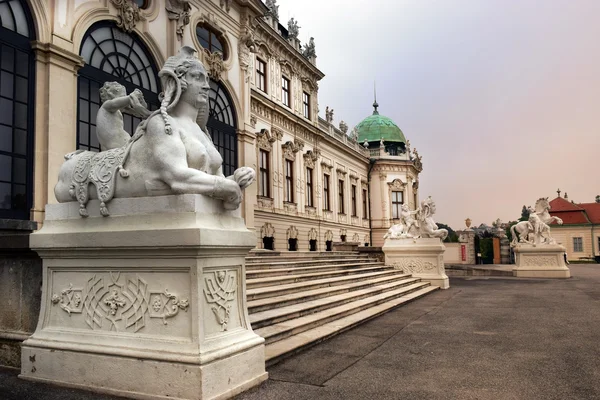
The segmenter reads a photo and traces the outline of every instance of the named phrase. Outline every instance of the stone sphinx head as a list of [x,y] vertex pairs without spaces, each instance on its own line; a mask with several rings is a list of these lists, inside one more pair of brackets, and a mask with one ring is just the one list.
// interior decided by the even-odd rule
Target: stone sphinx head
[[181,102],[187,103],[198,110],[198,114],[197,123],[204,129],[208,120],[209,112],[208,94],[210,89],[207,71],[199,59],[194,56],[195,50],[188,46],[183,46],[177,55],[168,58],[164,66],[158,74],[164,91],[160,94],[161,104],[160,111],[165,121],[165,130],[169,135],[171,128],[166,114]]

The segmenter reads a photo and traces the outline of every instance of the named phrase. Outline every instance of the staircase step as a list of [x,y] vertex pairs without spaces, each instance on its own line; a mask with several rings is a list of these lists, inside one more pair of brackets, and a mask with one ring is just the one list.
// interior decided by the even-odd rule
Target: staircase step
[[[419,279],[415,278],[410,278],[404,280],[392,282],[371,287],[330,296],[283,307],[277,307],[270,310],[266,310],[261,312],[250,314],[250,321],[253,329],[256,329],[282,322],[295,318],[299,318],[303,316],[359,300],[382,293],[394,290],[419,283]],[[430,285],[428,283],[420,282],[423,287]]]
[[[284,339],[271,343],[267,344],[265,351],[265,356],[267,361],[267,365],[271,365],[307,347],[318,343],[326,339],[382,314],[394,308],[421,297],[431,292],[440,289],[435,286],[427,286],[391,300],[365,309],[339,319],[334,320]],[[260,331],[255,331],[260,335]]]
[[392,300],[405,295],[415,290],[421,289],[430,283],[426,282],[419,282],[414,284],[366,298],[298,318],[275,324],[254,330],[259,335],[265,339],[265,343],[269,344],[286,338],[327,323],[347,316]]
[[385,266],[385,264],[381,262],[360,262],[358,263],[355,262],[351,263],[334,263],[327,265],[304,267],[306,266],[292,266],[285,268],[278,268],[258,269],[246,270],[246,279],[253,279],[263,277],[285,276],[291,274],[299,274],[315,272],[315,271],[322,272],[326,272],[340,270],[346,270],[371,266]]
[[295,266],[324,266],[333,263],[339,263],[337,264],[345,263],[368,262],[376,262],[376,260],[365,257],[354,257],[345,259],[335,258],[324,259],[302,260],[296,261],[290,260],[273,262],[267,261],[250,263],[246,262],[246,266],[247,270],[267,268],[279,268]]
[[400,271],[389,269],[375,272],[330,278],[321,279],[302,282],[265,287],[251,288],[247,288],[247,296],[248,300],[253,300],[262,298],[282,295],[306,290],[310,290],[324,287],[333,286],[367,280],[371,278],[382,276],[387,276],[401,273]]
[[340,276],[353,275],[357,275],[370,272],[379,271],[383,269],[390,269],[379,262],[379,265],[349,269],[338,270],[322,272],[316,272],[300,274],[284,275],[271,277],[247,279],[246,284],[248,289],[253,288],[281,285],[318,279],[323,278],[332,278]]
[[410,279],[416,282],[420,280],[419,278],[411,278],[410,274],[399,273],[376,278],[350,283],[324,287],[316,289],[291,293],[273,297],[262,298],[248,301],[248,309],[250,314],[281,307],[283,307],[305,301],[310,301],[329,296],[348,292],[352,290],[357,290],[401,280]]

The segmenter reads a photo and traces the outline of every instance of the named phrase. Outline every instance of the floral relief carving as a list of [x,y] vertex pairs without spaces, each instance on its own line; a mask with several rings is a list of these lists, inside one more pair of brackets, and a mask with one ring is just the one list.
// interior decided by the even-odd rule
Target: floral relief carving
[[82,314],[86,325],[93,330],[106,330],[135,333],[146,326],[147,318],[161,318],[166,326],[167,319],[176,316],[180,310],[187,310],[189,301],[172,294],[166,289],[153,290],[149,288],[147,282],[138,275],[134,277],[127,275],[121,276],[120,272],[109,272],[101,274],[96,274],[89,278],[84,288],[79,289],[75,288],[70,284],[68,288],[61,291],[60,295],[54,294],[51,299],[52,304],[59,304],[60,308],[69,314]]
[[72,283],[70,283],[68,288],[62,290],[60,295],[54,293],[50,301],[54,304],[59,304],[59,307],[65,311],[70,315],[72,313],[82,313],[82,289],[74,289]]
[[405,258],[394,261],[392,265],[396,269],[401,270],[406,273],[423,273],[434,272],[437,268],[435,264],[431,262],[420,259],[414,259]]
[[226,331],[229,321],[232,304],[236,296],[235,294],[236,290],[235,271],[221,270],[210,273],[205,276],[205,284],[204,293],[208,304],[211,305],[211,309],[222,331]]
[[146,19],[141,15],[139,8],[135,2],[128,0],[110,0],[117,9],[119,20],[116,25],[125,32],[130,33],[134,28],[137,23],[138,22]]
[[554,256],[525,256],[521,255],[522,259],[522,266],[528,266],[532,267],[537,266],[558,266],[558,259]]

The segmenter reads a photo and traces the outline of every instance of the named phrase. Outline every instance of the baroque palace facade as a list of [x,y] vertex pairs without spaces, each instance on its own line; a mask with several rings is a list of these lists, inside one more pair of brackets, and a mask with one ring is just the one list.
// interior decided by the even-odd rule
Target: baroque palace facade
[[[76,149],[100,150],[95,133],[96,114],[101,104],[100,89],[105,81],[117,81],[129,92],[141,90],[149,109],[157,109],[161,90],[157,74],[164,61],[185,45],[195,48],[211,76],[211,112],[207,129],[223,157],[225,174],[230,174],[237,166],[246,165],[256,168],[258,181],[247,189],[242,209],[248,227],[256,231],[257,249],[329,251],[335,241],[357,242],[363,245],[382,245],[383,235],[406,202],[412,210],[418,204],[418,176],[422,168],[421,157],[411,149],[397,125],[379,113],[376,101],[373,113],[349,132],[343,121],[334,127],[332,110],[327,107],[324,119],[319,117],[318,83],[325,75],[317,67],[314,40],[302,45],[298,39],[298,26],[293,19],[284,27],[279,21],[276,1],[243,0],[0,0],[0,65],[0,232],[23,238],[43,224],[45,204],[56,202],[53,191],[64,155]],[[132,134],[140,120],[136,115],[124,113],[125,129]],[[26,240],[10,242],[26,246]]]

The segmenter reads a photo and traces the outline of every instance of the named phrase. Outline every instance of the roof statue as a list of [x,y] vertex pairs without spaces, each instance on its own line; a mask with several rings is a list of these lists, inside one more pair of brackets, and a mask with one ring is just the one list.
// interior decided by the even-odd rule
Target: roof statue
[[551,208],[547,198],[539,198],[536,202],[534,209],[530,214],[528,220],[519,222],[511,227],[512,241],[510,246],[514,247],[521,243],[530,244],[534,246],[541,245],[552,245],[556,244],[555,239],[551,237],[549,224],[556,221],[560,226],[564,222],[559,217],[551,216],[549,212]]
[[209,78],[204,65],[195,57],[193,48],[184,45],[177,55],[168,58],[159,74],[162,86],[160,109],[151,113],[139,125],[132,138],[124,138],[119,108],[124,104],[139,106],[142,102],[135,92],[127,96],[122,88],[116,88],[107,101],[119,101],[118,105],[109,109],[103,106],[99,111],[98,130],[102,143],[108,143],[100,153],[78,150],[65,156],[65,160],[60,169],[58,182],[55,188],[55,196],[59,202],[79,201],[80,206],[79,213],[83,218],[88,216],[86,205],[90,199],[100,199],[100,211],[103,216],[109,216],[108,204],[113,198],[158,196],[176,194],[201,194],[222,200],[224,209],[232,210],[237,208],[242,200],[242,191],[255,180],[255,171],[248,167],[238,168],[232,176],[225,177],[222,171],[223,160],[206,130],[209,113]]
[[326,108],[325,114],[326,112],[326,121],[331,124],[333,121],[334,110],[333,109],[329,109],[328,105]]
[[298,22],[292,17],[288,22],[288,37],[290,38],[297,39],[299,34],[299,31],[300,27],[298,26]]
[[278,11],[279,7],[276,3],[276,0],[266,0],[265,4],[269,10],[265,15],[268,16],[272,16],[275,20],[279,20],[279,16]]
[[308,58],[312,58],[316,56],[315,47],[314,37],[310,37],[309,43],[304,46],[303,53],[304,57]]

